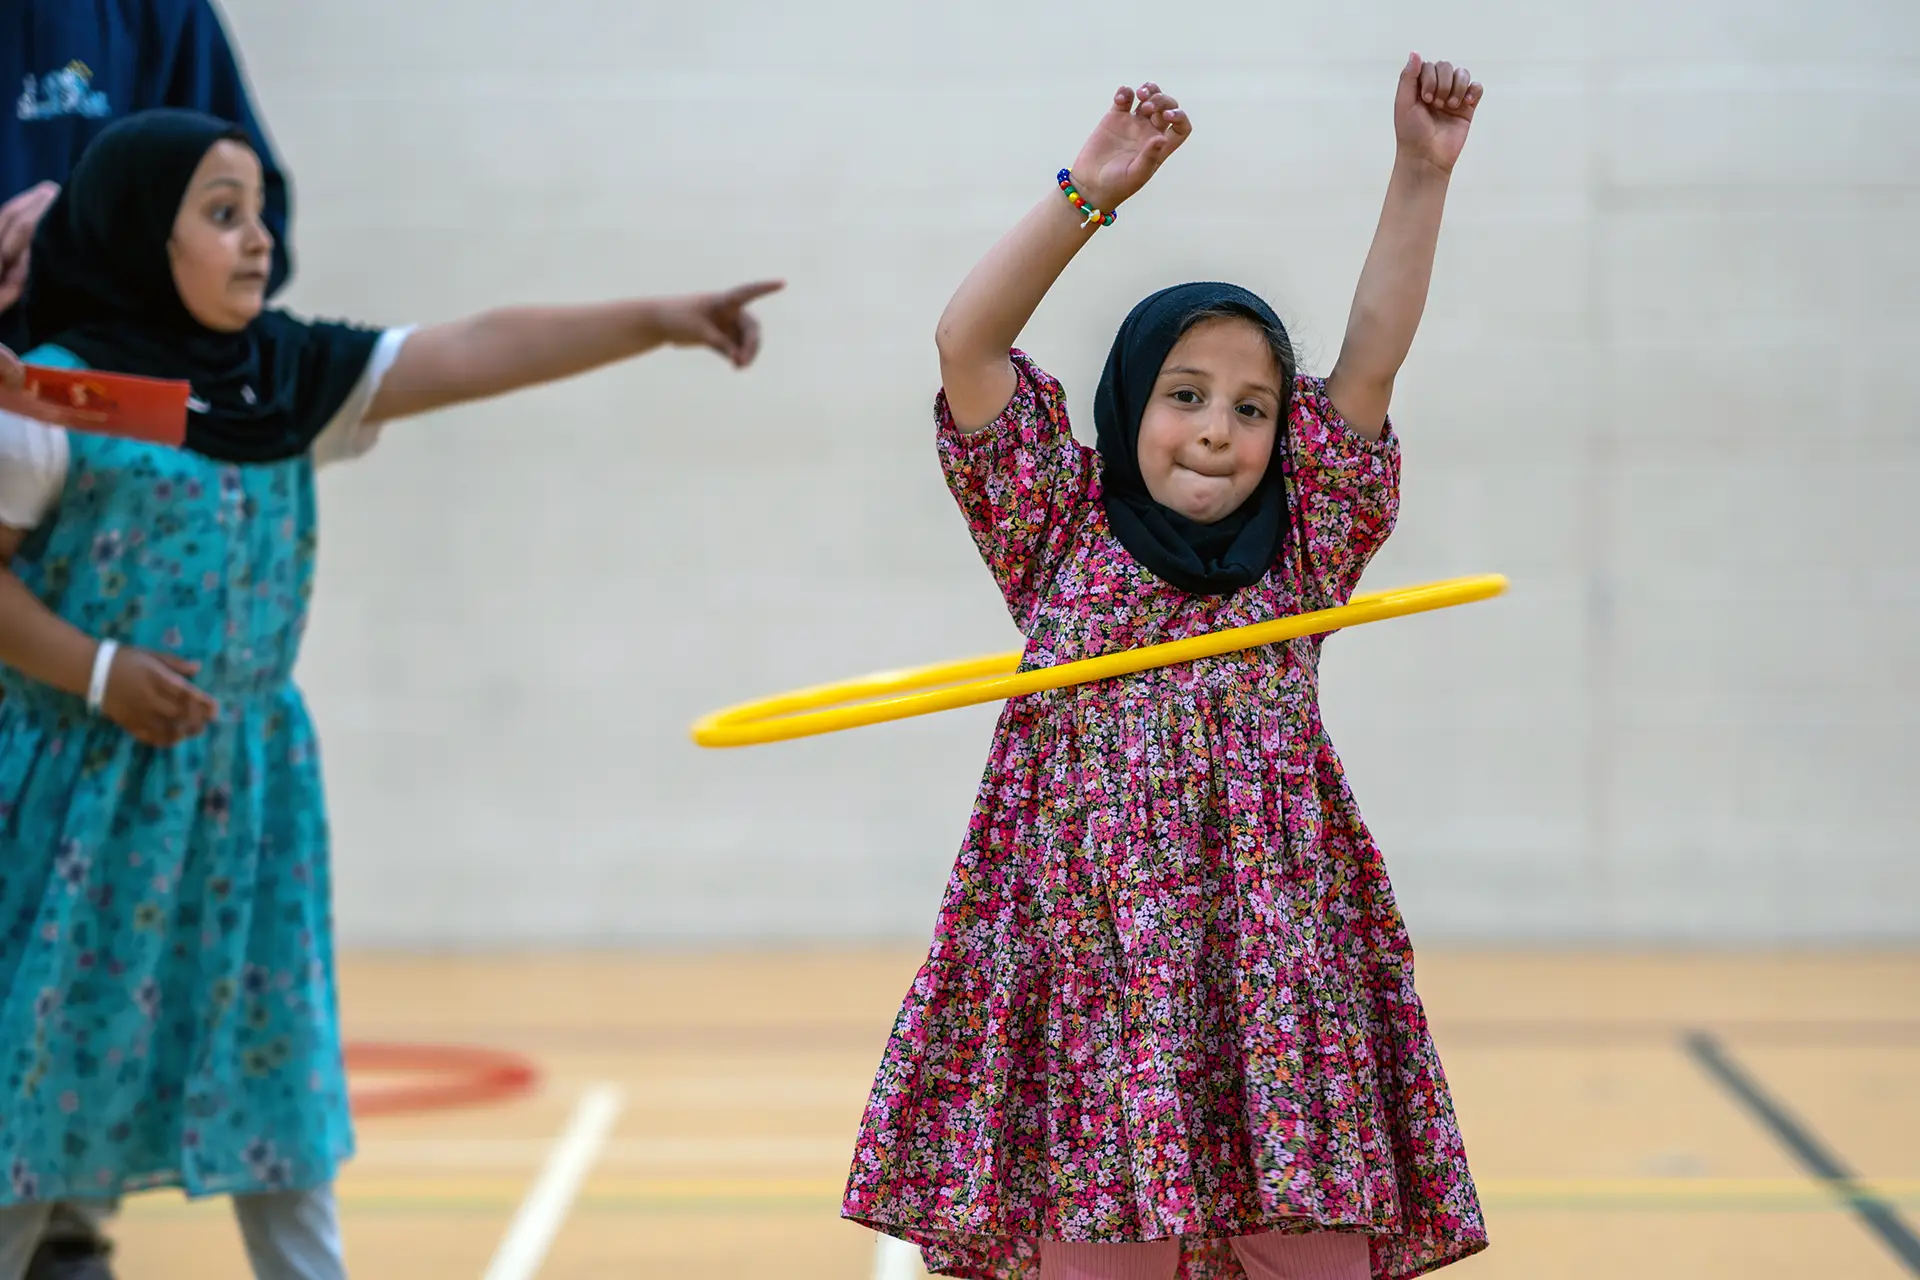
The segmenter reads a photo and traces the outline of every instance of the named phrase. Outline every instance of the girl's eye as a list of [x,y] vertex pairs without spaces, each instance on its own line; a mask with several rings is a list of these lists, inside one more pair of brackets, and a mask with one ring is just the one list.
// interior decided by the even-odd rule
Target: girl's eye
[[1179,388],[1172,393],[1174,399],[1182,403],[1188,404],[1197,403],[1199,398],[1196,392],[1188,388]]
[[231,223],[236,215],[236,210],[231,205],[223,205],[215,208],[212,212],[213,221],[224,226]]
[[1244,403],[1236,410],[1244,416],[1257,418],[1265,415],[1264,411],[1260,405],[1253,403]]

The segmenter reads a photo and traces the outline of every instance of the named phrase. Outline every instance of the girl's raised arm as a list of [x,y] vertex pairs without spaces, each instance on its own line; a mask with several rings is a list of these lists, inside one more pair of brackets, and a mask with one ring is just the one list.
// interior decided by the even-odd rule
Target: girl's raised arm
[[409,337],[382,381],[365,418],[370,424],[412,416],[569,377],[667,345],[710,347],[742,369],[754,359],[760,344],[759,322],[746,309],[750,303],[785,286],[771,281],[739,286],[725,292],[674,298],[653,298],[577,306],[506,308],[419,330]]
[[[1085,209],[1072,205],[1063,190],[1055,188],[993,246],[961,284],[941,316],[936,333],[943,385],[955,423],[964,433],[980,430],[997,419],[1013,394],[1017,381],[1007,353],[1061,272],[1096,229]],[[1191,132],[1190,121],[1174,100],[1149,81],[1137,89],[1118,88],[1110,108],[1082,148],[1069,173],[1086,207],[1106,215],[1139,190]]]
[[1347,423],[1370,440],[1383,434],[1394,381],[1409,351],[1426,302],[1449,181],[1484,90],[1464,67],[1424,63],[1416,52],[1402,70],[1395,99],[1396,159],[1383,211],[1355,295],[1340,355],[1326,385],[1329,397]]

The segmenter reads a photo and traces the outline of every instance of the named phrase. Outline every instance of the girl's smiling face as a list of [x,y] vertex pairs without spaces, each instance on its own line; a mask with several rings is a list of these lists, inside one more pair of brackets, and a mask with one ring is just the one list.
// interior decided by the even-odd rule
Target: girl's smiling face
[[1264,477],[1272,454],[1283,397],[1281,372],[1266,332],[1249,320],[1220,316],[1200,321],[1183,334],[1163,363],[1150,400],[1142,414],[1137,440],[1138,465],[1148,493],[1156,502],[1198,523],[1214,523],[1235,512],[1252,494]]
[[231,140],[220,140],[205,154],[189,182],[168,245],[175,287],[185,308],[197,322],[215,331],[234,332],[244,328],[263,311],[270,274],[273,239],[263,223],[264,186],[260,161],[249,147]]

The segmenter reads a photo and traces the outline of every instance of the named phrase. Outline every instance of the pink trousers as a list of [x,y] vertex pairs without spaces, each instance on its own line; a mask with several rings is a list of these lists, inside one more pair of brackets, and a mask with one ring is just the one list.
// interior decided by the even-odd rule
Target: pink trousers
[[[1323,1232],[1303,1235],[1264,1234],[1234,1238],[1231,1245],[1250,1280],[1371,1280],[1368,1237],[1354,1233]],[[1140,1243],[1110,1244],[1041,1240],[1041,1280],[1173,1280],[1179,1258],[1179,1240],[1170,1239]]]

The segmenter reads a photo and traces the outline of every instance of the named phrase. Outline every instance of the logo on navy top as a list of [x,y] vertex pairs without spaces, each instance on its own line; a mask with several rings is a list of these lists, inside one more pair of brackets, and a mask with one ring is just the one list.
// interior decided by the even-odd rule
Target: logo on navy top
[[17,119],[24,121],[46,120],[67,116],[100,119],[110,115],[111,109],[106,93],[92,88],[92,71],[85,63],[75,60],[65,67],[36,78],[29,74],[23,78],[23,90],[17,101]]

